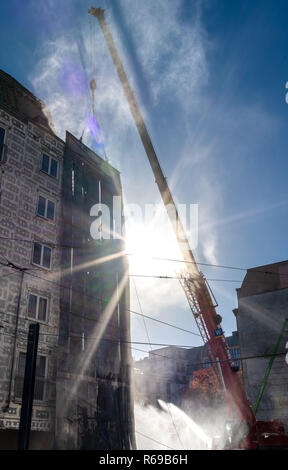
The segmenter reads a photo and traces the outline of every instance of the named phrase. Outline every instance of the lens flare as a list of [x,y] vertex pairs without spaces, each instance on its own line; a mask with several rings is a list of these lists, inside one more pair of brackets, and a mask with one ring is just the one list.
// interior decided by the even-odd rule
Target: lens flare
[[87,116],[86,125],[90,133],[99,147],[104,147],[103,141],[102,140],[100,128],[96,118],[91,115]]
[[62,65],[60,79],[61,84],[64,90],[69,94],[74,97],[79,97],[84,96],[87,92],[87,82],[86,77],[84,71],[80,67],[75,64],[71,62],[67,62]]

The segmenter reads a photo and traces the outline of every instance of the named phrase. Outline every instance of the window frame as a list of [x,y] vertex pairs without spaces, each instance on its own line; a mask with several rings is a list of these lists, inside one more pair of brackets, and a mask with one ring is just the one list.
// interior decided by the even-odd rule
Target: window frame
[[233,363],[235,363],[240,369],[241,367],[241,355],[240,346],[238,345],[229,348],[231,356]]
[[[31,320],[37,321],[37,322],[46,324],[48,323],[49,311],[49,297],[44,295],[38,294],[37,293],[33,291],[29,291],[28,293],[27,308],[27,317]],[[29,300],[31,294],[37,298],[36,303],[36,308],[35,317],[31,317],[29,314]],[[39,310],[40,298],[44,299],[47,301],[46,305],[45,320],[43,320],[39,319]]]
[[[52,248],[45,244],[44,244],[40,241],[35,240],[33,241],[32,254],[32,264],[36,266],[40,267],[47,270],[51,270],[52,268]],[[34,253],[35,245],[37,244],[41,246],[41,248],[40,263],[43,263],[44,253],[44,248],[48,248],[50,251],[50,263],[49,267],[45,266],[45,265],[36,263],[34,260]]]
[[[47,175],[55,179],[58,179],[59,173],[59,160],[51,156],[46,153],[42,152],[42,155],[41,166],[40,170]],[[57,164],[57,169],[56,176],[55,176],[51,174],[51,170],[52,160],[54,160]],[[44,156],[48,157],[49,161],[48,168],[48,172],[46,172],[43,168],[43,158]]]
[[[50,196],[43,194],[45,193],[39,192],[38,193],[38,197],[37,201],[36,214],[37,216],[42,218],[52,223],[55,223],[56,219],[56,211],[57,203],[55,199],[54,198],[50,198]],[[39,206],[39,200],[41,196],[44,200],[45,198],[45,208],[44,215],[40,214],[39,214],[38,210]],[[53,203],[54,206],[53,219],[47,217],[48,207],[48,202]]]
[[[23,350],[18,351],[17,366],[14,376],[14,400],[17,402],[21,402],[22,398],[22,393],[16,396],[15,388],[17,387],[15,379],[22,379],[23,381],[22,389],[23,389],[24,383],[25,372],[27,352]],[[47,392],[48,369],[48,363],[49,359],[47,355],[43,354],[39,354],[36,358],[45,357],[45,366],[44,377],[37,376],[37,365],[36,363],[35,380],[34,396],[35,396],[35,391],[37,380],[41,382],[43,379],[43,394],[42,399],[38,399],[33,397],[33,401],[37,403],[41,404],[48,401]],[[19,370],[21,354],[25,356],[25,362],[23,376],[19,374]]]

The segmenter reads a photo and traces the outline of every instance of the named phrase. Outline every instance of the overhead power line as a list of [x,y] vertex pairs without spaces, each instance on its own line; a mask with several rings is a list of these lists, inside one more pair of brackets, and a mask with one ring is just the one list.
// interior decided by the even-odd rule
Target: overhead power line
[[[137,315],[140,315],[153,321],[164,324],[171,327],[200,337],[200,335],[199,334],[182,328],[163,321],[149,316],[131,309],[126,309],[124,310]],[[31,276],[54,284],[58,286],[58,287],[62,287],[66,289],[70,289],[70,287],[66,286],[64,286],[55,281],[52,281],[42,277],[26,271],[26,275],[30,275]],[[96,296],[85,293],[86,296],[94,300],[96,300],[102,303],[107,303],[103,299],[96,297]],[[77,313],[69,310],[69,314],[76,316],[77,316],[83,319],[83,315]],[[87,317],[84,317],[85,320],[95,322],[95,318],[91,318],[86,316]],[[82,291],[78,289],[73,289],[74,292],[77,292],[83,294],[83,291]],[[12,265],[7,267],[12,268]]]
[[[167,402],[167,407],[172,423],[179,441],[183,449],[184,449],[184,447],[180,437],[180,435],[177,428],[172,415],[170,408],[168,403]],[[151,343],[148,331],[145,320],[146,319],[142,316],[144,326],[147,338],[149,343],[150,348],[150,352],[152,349],[152,344],[154,343]],[[141,313],[142,311],[142,309],[139,296],[138,293],[135,280],[133,278],[133,281],[135,289],[138,302]]]
[[[115,338],[116,339],[110,338],[101,338],[100,341],[105,341],[114,343],[129,344],[135,344],[155,346],[171,347],[180,348],[187,348],[192,349],[196,346],[188,345],[175,345],[163,343],[153,343],[141,341],[130,341],[122,340]],[[46,336],[60,337],[61,335],[62,334],[56,333],[52,333],[40,332],[39,335]],[[92,336],[85,336],[85,341],[94,341],[100,339]],[[83,338],[82,334],[74,334],[70,333],[69,337],[74,338]],[[22,330],[18,329],[18,332],[21,333],[25,334],[29,331],[27,330]],[[7,335],[14,336],[14,334],[10,333],[3,333]],[[9,322],[5,322],[3,323],[7,323]],[[10,323],[9,324],[11,327]]]
[[[130,345],[136,344],[149,345],[161,345],[165,347],[169,347],[190,349],[198,348],[194,346],[166,344],[151,343],[147,342],[125,341],[116,339],[102,338],[99,340],[118,344],[119,343],[126,345],[132,349],[135,350],[160,357],[166,359],[171,359],[175,361],[176,357],[164,355],[157,352],[143,350]],[[260,354],[256,355],[246,356],[241,356],[236,358],[232,358],[232,362],[254,359],[260,359],[265,358],[286,356],[287,352],[282,353]],[[187,362],[185,366],[197,366],[202,365],[207,367],[208,362],[204,362]],[[58,337],[62,335],[54,333],[43,333],[39,332],[40,335]],[[209,360],[209,364],[216,363],[220,362],[221,363],[231,362],[231,358],[226,360],[212,361]],[[85,341],[94,341],[99,338],[91,337],[85,337]],[[18,330],[19,333],[26,334],[29,330]],[[11,333],[2,333],[8,336],[14,337],[15,335]],[[69,335],[72,337],[77,337],[82,338],[82,335]]]
[[130,310],[128,311],[137,315],[141,315],[141,316],[149,319],[156,322],[166,325],[181,331],[189,333],[196,336],[201,337],[201,335],[197,333],[191,331],[177,326],[163,321],[149,316],[142,313],[137,312],[133,310]]
[[[268,354],[240,357],[233,359],[232,358],[232,362],[242,361],[243,360],[258,359],[274,357],[286,356],[287,352],[283,352],[285,353]],[[203,366],[207,367],[208,362],[195,362],[191,363],[187,362],[186,366]],[[164,356],[158,353],[153,352],[155,351],[150,351],[149,354],[157,356],[166,359],[171,359],[175,360],[175,358],[171,356]],[[148,351],[133,347],[130,348],[132,349],[141,352],[148,353]],[[215,363],[230,362],[230,358],[226,360],[222,360],[216,361],[215,362]],[[215,361],[209,361],[209,365],[214,362]]]
[[[180,280],[182,277],[178,276],[154,275],[138,274],[129,274],[128,277],[141,277],[146,278],[169,279],[175,279]],[[25,273],[28,275],[56,285],[61,288],[70,289],[70,287],[65,286],[56,281],[51,280],[28,272]],[[204,279],[210,282],[234,282],[239,283],[244,282],[241,280],[229,279],[207,278]],[[78,292],[83,294],[83,291],[73,288],[73,292]],[[92,296],[94,300],[103,301],[103,299]],[[5,264],[0,263],[0,265],[8,267],[13,267]],[[200,278],[190,278],[188,279],[197,281]],[[258,283],[258,281],[250,280],[249,283]],[[91,297],[86,292],[85,295]],[[56,273],[61,275],[61,272]],[[20,270],[22,268],[17,268]],[[2,276],[5,277],[5,275]],[[275,274],[277,273],[272,273]]]
[[156,443],[171,450],[175,450],[175,449],[154,439],[155,438],[152,438],[136,430],[135,431],[136,433]]
[[[141,316],[150,320],[170,327],[193,335],[196,336],[201,337],[201,335],[190,330],[185,329],[158,319],[152,317],[136,311],[134,310],[129,309],[125,309],[125,311]],[[80,318],[83,320],[88,321],[95,323],[97,321],[95,318],[85,317],[87,316],[84,317],[78,313],[69,310],[69,314]],[[15,314],[2,311],[0,311],[0,314],[6,315],[10,316],[15,317]],[[43,326],[54,329],[58,327],[56,327],[48,324],[43,324]],[[20,318],[28,321],[34,319],[27,317],[20,317]]]
[[[129,277],[151,278],[164,279],[174,279],[178,280],[182,279],[181,276],[158,275],[135,274],[129,274]],[[207,281],[212,282],[216,281],[225,282],[233,282],[240,283],[244,282],[242,280],[228,279],[209,278],[205,278]],[[199,280],[196,278],[190,278],[188,279],[195,280]],[[257,281],[251,281],[254,282],[259,282]]]
[[[66,286],[56,281],[53,281],[49,279],[36,275],[36,274],[25,271],[26,275],[39,279],[65,289],[70,289],[70,286]],[[163,321],[161,321],[147,315],[144,315],[148,318],[154,321],[165,324],[168,326],[185,331],[191,334],[193,334],[197,336],[201,336],[200,335],[176,326]],[[103,304],[107,304],[107,302],[103,298],[99,298],[93,295],[86,293],[85,292],[85,296],[94,300],[96,300],[102,303]],[[142,315],[144,314],[133,310],[129,309],[124,310],[135,314]],[[79,289],[72,288],[74,292],[83,294],[83,291]],[[14,269],[17,269],[15,266],[7,266],[7,265],[0,262],[3,266]],[[83,319],[83,316],[70,311],[69,312],[70,314],[79,316]],[[94,322],[96,322],[94,318],[85,317],[86,320],[90,320]],[[17,268],[20,270],[21,270],[21,268]]]
[[[179,259],[168,258],[164,257],[160,257],[145,255],[140,255],[133,253],[123,253],[123,256],[128,256],[143,257],[156,260],[170,262],[189,264],[199,265],[200,266],[213,267],[217,268],[234,270],[243,271],[254,270],[252,271],[264,274],[269,274],[276,275],[281,277],[283,276],[288,277],[288,273],[279,273],[274,271],[264,270],[257,269],[225,265],[221,265],[213,263],[208,263],[197,261],[186,261]],[[56,248],[66,248],[83,249],[83,245],[72,245],[56,243],[50,241],[46,241],[42,240],[41,243]],[[6,237],[0,236],[0,240],[16,241],[26,243],[34,244],[35,242],[34,240],[22,239],[18,238]],[[97,259],[95,257],[95,262]]]

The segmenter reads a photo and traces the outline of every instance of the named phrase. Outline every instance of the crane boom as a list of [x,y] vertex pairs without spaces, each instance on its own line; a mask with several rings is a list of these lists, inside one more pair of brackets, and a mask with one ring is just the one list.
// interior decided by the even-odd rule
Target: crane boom
[[[206,280],[198,268],[183,227],[181,223],[176,205],[161,167],[139,107],[130,85],[105,18],[103,9],[91,7],[88,12],[98,20],[108,47],[132,114],[152,170],[169,218],[176,236],[177,241],[186,265],[187,274],[180,281],[195,319],[206,348],[209,360],[220,382],[224,380],[225,386],[223,392],[229,406],[230,410],[236,411],[240,422],[245,422],[251,430],[255,423],[255,418],[249,404],[238,375],[231,370],[232,360],[224,335],[220,337],[215,337],[215,329],[220,328],[221,318],[216,312],[216,301]],[[219,364],[221,364],[222,377],[219,376]]]

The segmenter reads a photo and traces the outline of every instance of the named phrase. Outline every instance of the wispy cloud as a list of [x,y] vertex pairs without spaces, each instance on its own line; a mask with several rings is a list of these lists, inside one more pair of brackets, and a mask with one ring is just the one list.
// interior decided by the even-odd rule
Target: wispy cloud
[[[96,97],[96,115],[101,125],[105,143],[113,162],[119,163],[126,180],[130,178],[134,180],[135,160],[139,151],[139,142],[126,100],[124,96],[101,31],[94,17],[90,26],[87,20],[83,20],[77,32],[69,32],[41,45],[42,55],[30,77],[36,95],[43,99],[51,112],[58,135],[64,139],[66,129],[78,137],[82,134],[87,116],[91,109],[91,97],[89,87],[90,78],[95,77],[97,82]],[[121,5],[137,55],[147,79],[153,98],[153,106],[158,106],[161,100],[172,99],[183,109],[191,104],[203,83],[207,80],[208,72],[205,54],[205,43],[201,22],[198,15],[191,23],[183,23],[180,18],[182,2],[163,0],[157,2],[157,8],[152,0],[146,2],[123,0]],[[158,312],[160,305],[157,300],[162,293],[169,305],[176,306],[180,295],[169,296],[169,288],[161,281],[155,281],[149,288],[149,299],[146,290],[145,301],[148,310]],[[137,77],[130,63],[125,60],[124,51],[118,39],[108,7],[107,16],[133,87],[137,87]],[[141,185],[154,188],[152,175],[143,173]],[[92,136],[86,130],[83,141],[89,145],[93,145]],[[132,189],[127,197],[137,203],[137,191]],[[83,76],[86,83],[82,84],[76,81]],[[53,2],[46,7],[53,10]],[[134,171],[131,164],[133,159]],[[143,280],[142,285],[147,285]]]
[[[132,123],[129,110],[113,66],[101,31],[95,18],[91,18],[92,26],[88,24],[88,14],[87,19],[78,24],[78,31],[73,30],[49,42],[41,44],[42,55],[35,69],[31,73],[30,79],[36,92],[46,103],[51,110],[57,131],[62,137],[66,128],[73,132],[79,131],[79,127],[82,123],[90,100],[88,83],[94,73],[97,81],[96,103],[103,122],[109,122],[110,128],[120,129]],[[197,95],[200,86],[207,80],[208,70],[205,54],[205,42],[199,14],[192,23],[183,23],[180,18],[182,2],[163,0],[157,2],[157,9],[153,1],[142,2],[129,0],[122,0],[121,9],[126,20],[136,53],[154,98],[154,104],[163,97],[167,100],[169,96],[183,107],[190,105]],[[63,65],[68,61],[75,66],[74,74],[83,67],[87,78],[87,95],[77,99],[69,93],[68,85],[60,81]],[[125,58],[124,52],[112,22],[108,7],[107,16],[123,61],[128,70],[128,75],[133,84],[137,84],[137,72]],[[54,13],[53,2],[46,5],[48,17]]]
[[189,23],[181,21],[181,11],[185,2],[172,0],[158,1],[156,7],[154,1],[148,1],[144,2],[140,0],[132,1],[122,0],[121,4],[127,17],[126,23],[130,30],[139,59],[145,72],[155,100],[165,97],[166,101],[169,94],[173,94],[173,100],[178,99],[183,107],[191,103],[202,85],[207,82],[208,72],[205,47],[206,39],[200,17],[200,8],[193,19]]

